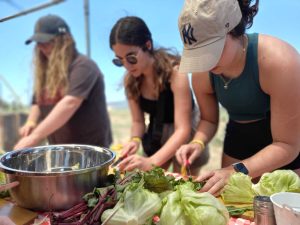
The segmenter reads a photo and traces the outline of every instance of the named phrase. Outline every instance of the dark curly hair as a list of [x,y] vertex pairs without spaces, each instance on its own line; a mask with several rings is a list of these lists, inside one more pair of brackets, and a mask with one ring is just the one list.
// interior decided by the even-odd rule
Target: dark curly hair
[[258,8],[259,0],[256,0],[254,4],[252,4],[252,1],[254,0],[238,0],[239,4],[242,14],[242,18],[239,24],[231,31],[230,32],[231,35],[235,37],[238,37],[244,34],[246,29],[250,28],[253,24],[253,20],[258,11]]
[[[169,80],[173,72],[173,67],[179,64],[180,57],[176,52],[169,49],[162,48],[154,49],[153,46],[153,42],[151,33],[146,24],[141,18],[133,16],[127,16],[119,19],[113,27],[110,34],[110,48],[112,49],[113,45],[119,43],[125,45],[137,46],[141,48],[143,52],[147,52],[154,58],[154,62],[153,66],[155,73],[154,79],[155,85],[157,85],[160,91],[164,89],[166,84]],[[141,87],[143,76],[138,77],[134,77],[127,73],[124,79],[124,85],[126,94],[128,98],[138,99],[141,93]],[[149,50],[146,46],[146,44],[149,40],[151,43],[151,47]]]

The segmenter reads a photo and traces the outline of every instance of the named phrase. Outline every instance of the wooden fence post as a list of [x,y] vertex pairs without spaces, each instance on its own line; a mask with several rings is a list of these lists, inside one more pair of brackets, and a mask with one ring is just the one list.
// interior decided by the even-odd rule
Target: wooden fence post
[[19,135],[18,131],[20,127],[24,124],[27,118],[27,114],[23,113],[9,113],[0,115],[0,145],[3,150],[8,151],[12,150],[14,146],[20,138]]

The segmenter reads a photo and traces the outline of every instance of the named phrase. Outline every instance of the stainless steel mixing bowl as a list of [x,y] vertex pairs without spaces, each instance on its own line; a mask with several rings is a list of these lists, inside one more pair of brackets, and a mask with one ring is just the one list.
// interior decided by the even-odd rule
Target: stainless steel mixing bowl
[[24,149],[17,151],[8,152],[0,158],[0,170],[6,174],[7,182],[19,181],[19,185],[10,190],[10,194],[19,206],[35,210],[47,211],[68,209],[77,203],[82,200],[82,196],[87,193],[92,191],[96,187],[104,186],[107,176],[109,166],[113,161],[115,157],[115,153],[108,149],[93,146],[83,145],[50,145]]

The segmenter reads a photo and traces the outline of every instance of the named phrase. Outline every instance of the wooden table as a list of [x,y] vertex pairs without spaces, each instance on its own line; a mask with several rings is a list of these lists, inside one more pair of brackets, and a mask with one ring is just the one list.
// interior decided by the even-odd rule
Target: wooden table
[[11,202],[0,198],[0,215],[9,217],[16,225],[27,225],[33,223],[34,219],[39,215],[37,213],[17,206]]

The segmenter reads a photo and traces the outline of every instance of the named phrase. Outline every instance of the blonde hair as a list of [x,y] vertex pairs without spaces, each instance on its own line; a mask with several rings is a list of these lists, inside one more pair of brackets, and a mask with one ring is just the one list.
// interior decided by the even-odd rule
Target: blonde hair
[[34,81],[34,93],[37,99],[41,98],[46,93],[47,97],[54,98],[58,94],[64,95],[68,87],[68,77],[69,67],[76,55],[75,42],[70,34],[66,34],[58,36],[53,39],[53,48],[48,59],[42,52],[41,52],[37,46],[35,47],[34,66]]
[[[156,88],[157,86],[160,93],[165,87],[167,83],[168,83],[171,76],[172,75],[174,66],[179,64],[180,60],[180,56],[176,53],[169,53],[170,49],[161,48],[148,52],[153,56],[154,60],[154,61],[153,65],[155,74],[154,75],[154,83]],[[140,97],[141,93],[141,86],[143,78],[143,76],[135,77],[127,73],[124,78],[124,85],[126,94],[128,98],[134,99],[136,100]]]

